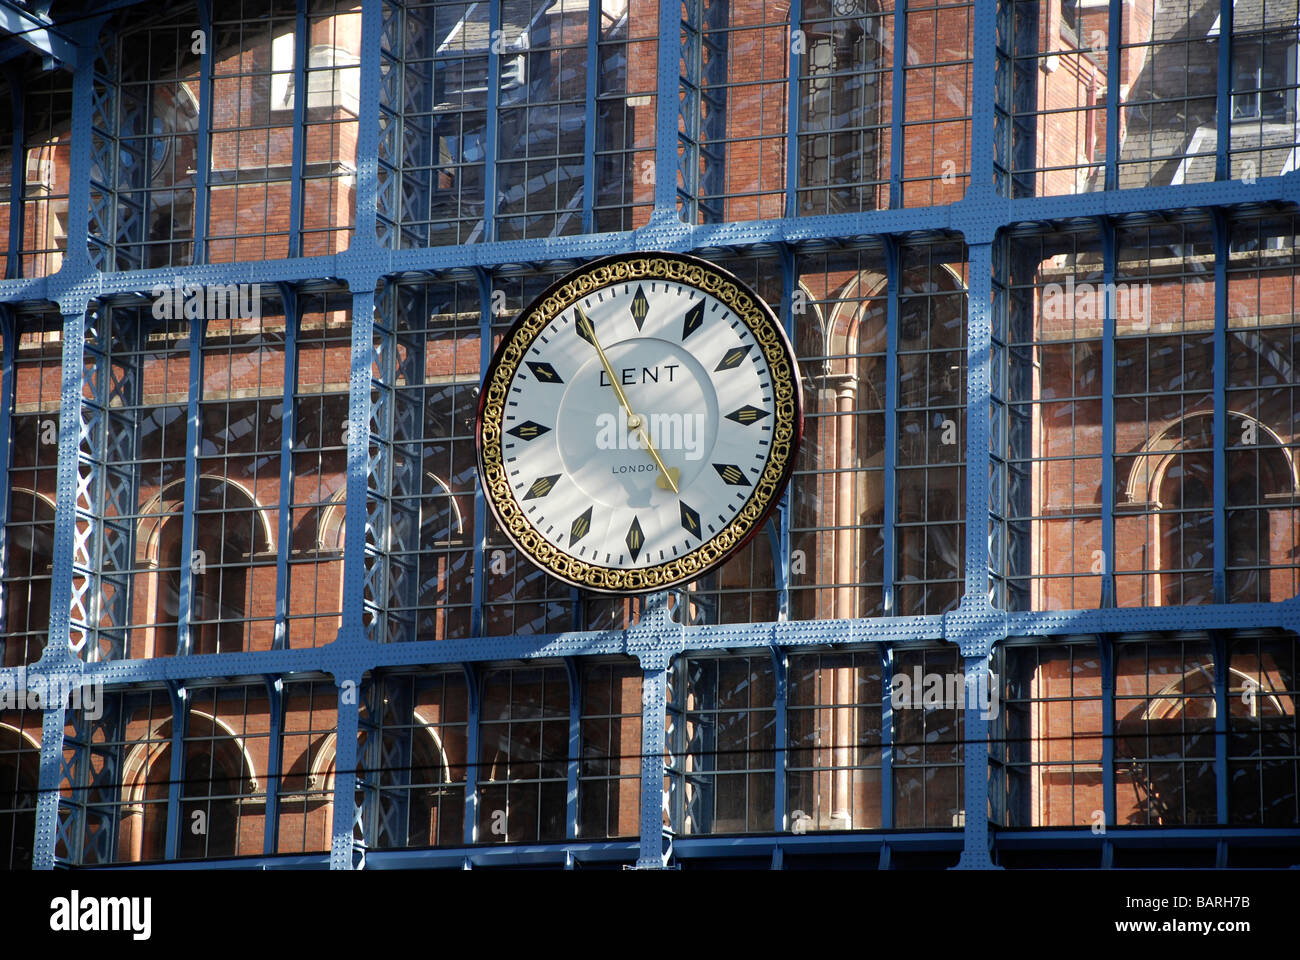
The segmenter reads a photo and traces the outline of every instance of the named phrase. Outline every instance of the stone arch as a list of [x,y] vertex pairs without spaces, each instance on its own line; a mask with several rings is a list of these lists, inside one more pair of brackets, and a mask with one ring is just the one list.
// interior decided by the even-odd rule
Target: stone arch
[[197,478],[196,504],[199,509],[219,507],[226,511],[233,495],[237,505],[230,515],[243,513],[252,517],[247,536],[227,529],[225,524],[195,523],[194,555],[187,559],[179,555],[184,503],[184,479],[175,480],[162,487],[141,511],[137,535],[137,559],[142,567],[149,570],[147,603],[148,619],[144,640],[146,657],[175,654],[178,616],[170,608],[179,602],[180,568],[188,564],[192,572],[191,620],[191,653],[201,654],[244,649],[245,618],[254,599],[250,586],[250,568],[245,561],[276,554],[275,529],[267,511],[247,487],[222,475],[202,474]]
[[[1177,419],[1147,440],[1137,453],[1125,481],[1124,494],[1127,502],[1150,507],[1147,538],[1151,582],[1149,596],[1153,605],[1183,602],[1184,577],[1208,578],[1212,572],[1208,567],[1203,575],[1183,569],[1186,563],[1178,562],[1174,571],[1164,572],[1179,558],[1185,561],[1189,550],[1212,554],[1214,546],[1204,523],[1188,532],[1180,526],[1181,511],[1200,506],[1202,512],[1213,508],[1213,451],[1218,441],[1213,435],[1213,411],[1198,411]],[[1258,439],[1264,476],[1252,476],[1253,485],[1264,489],[1264,496],[1284,496],[1287,500],[1300,493],[1300,466],[1285,440],[1270,426],[1249,414],[1229,410],[1226,416],[1244,429],[1228,425],[1229,436],[1252,430]],[[1184,453],[1189,439],[1201,438],[1193,452]],[[1255,506],[1255,489],[1243,501],[1243,506]],[[1256,562],[1268,566],[1268,557],[1256,557]],[[1226,508],[1232,508],[1233,495],[1230,489]],[[1234,550],[1233,543],[1221,545],[1221,549]],[[1228,529],[1230,540],[1237,531]],[[1170,469],[1179,464],[1177,473]]]
[[[239,797],[256,795],[260,786],[256,776],[256,767],[245,740],[224,721],[205,712],[190,709],[186,722],[184,785],[193,783],[205,758],[208,765],[201,778],[237,783],[235,797],[208,801],[206,833],[198,834],[182,829],[177,853],[184,857],[188,846],[201,856],[234,855],[235,829],[239,814]],[[173,719],[160,720],[145,739],[131,747],[124,762],[121,777],[123,802],[119,842],[119,858],[131,862],[162,859],[165,853],[171,767]],[[208,744],[214,745],[211,757],[203,751]]]

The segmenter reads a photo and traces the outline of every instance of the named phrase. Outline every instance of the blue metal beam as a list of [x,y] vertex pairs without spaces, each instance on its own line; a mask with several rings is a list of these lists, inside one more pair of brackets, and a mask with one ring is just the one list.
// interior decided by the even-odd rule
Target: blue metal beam
[[569,712],[568,746],[566,762],[566,794],[565,837],[572,840],[579,836],[580,817],[579,772],[582,761],[582,678],[580,665],[573,657],[564,659],[569,688],[568,708]]
[[472,663],[464,663],[463,668],[467,697],[466,769],[463,835],[465,845],[475,844],[478,840],[479,796],[478,786],[480,754],[480,730],[482,687],[482,672]]
[[63,33],[53,21],[10,0],[0,0],[0,37],[7,36],[18,43],[23,51],[38,53],[68,68],[76,68],[78,55],[77,45]]
[[[1116,602],[1115,579],[1115,415],[1113,402],[1102,402],[1102,460],[1101,467],[1102,527],[1101,588],[1100,605],[1104,608],[1114,607]],[[1116,269],[1115,226],[1109,219],[1098,220],[1103,260],[1102,276],[1104,287],[1108,294],[1104,299],[1101,351],[1102,395],[1107,398],[1114,397],[1116,350],[1115,341],[1116,319],[1115,315],[1116,299],[1113,295]]]
[[[195,547],[198,498],[198,462],[200,435],[200,402],[203,379],[203,340],[205,332],[205,320],[192,318],[189,322],[188,345],[190,373],[187,398],[184,478],[181,519],[182,527],[179,555],[180,565],[180,582],[177,608],[176,653],[179,657],[196,651],[192,621],[196,572],[207,576],[206,567],[209,562],[217,563],[219,569],[210,575],[219,577],[222,557],[209,558],[198,554]],[[143,366],[144,360],[142,356],[136,361]]]
[[25,89],[22,72],[11,65],[7,65],[5,73],[9,86],[12,116],[12,137],[10,158],[9,223],[5,279],[15,279],[21,275],[21,254],[25,216],[23,199],[25,187],[26,151]]
[[586,44],[587,60],[584,110],[585,114],[583,168],[582,233],[591,233],[594,228],[594,204],[598,192],[596,180],[597,176],[596,162],[597,126],[599,119],[598,101],[600,73],[600,62],[599,43],[603,5],[597,2],[588,2]]
[[[644,865],[662,865],[663,713],[669,657],[682,650],[789,650],[944,639],[962,644],[968,675],[983,676],[987,648],[1005,636],[1058,636],[1083,633],[1300,626],[1300,603],[1226,604],[1222,589],[1210,606],[1001,613],[988,605],[990,285],[994,234],[1030,223],[1101,217],[1108,280],[1115,276],[1114,224],[1125,217],[1199,208],[1221,220],[1216,242],[1216,358],[1224,359],[1226,253],[1223,211],[1234,206],[1300,202],[1300,180],[1294,174],[1247,184],[1232,181],[1010,200],[993,192],[995,112],[993,105],[995,3],[981,0],[976,5],[971,188],[964,200],[947,206],[807,217],[797,215],[797,136],[786,141],[786,219],[695,226],[681,222],[677,210],[678,105],[682,12],[666,0],[660,6],[656,209],[650,226],[631,232],[380,252],[374,237],[379,5],[365,5],[356,229],[350,248],[334,256],[185,267],[185,283],[344,282],[354,297],[349,422],[344,628],[335,642],[314,650],[284,650],[285,597],[277,597],[277,648],[269,652],[81,663],[66,654],[76,523],[102,519],[74,508],[81,470],[95,467],[77,449],[86,401],[86,359],[98,356],[84,343],[85,309],[92,299],[171,285],[177,268],[99,274],[90,268],[82,242],[88,207],[90,57],[77,71],[74,98],[69,245],[63,268],[51,277],[0,281],[0,302],[53,299],[66,316],[50,649],[32,673],[37,676],[83,675],[113,683],[184,682],[210,677],[326,671],[340,684],[338,770],[332,860],[337,867],[356,865],[353,835],[356,704],[345,702],[346,685],[374,667],[464,663],[472,679],[481,661],[637,654],[648,682],[643,710],[642,825],[640,845],[564,845],[564,856],[637,858]],[[798,250],[890,239],[886,256],[912,233],[959,233],[969,244],[971,277],[968,391],[966,595],[961,609],[943,617],[908,617],[626,630],[483,638],[486,510],[480,491],[475,502],[474,638],[390,645],[374,644],[363,634],[373,289],[383,275],[473,270],[479,282],[481,366],[492,356],[491,293],[497,272],[621,251],[658,249],[707,251],[773,245],[783,264],[783,294],[792,299]],[[908,839],[876,836],[841,838],[680,838],[673,847],[679,858],[711,857],[724,850],[781,858],[819,849],[879,851],[885,863]],[[63,740],[62,710],[45,715],[41,794],[38,806],[38,864],[52,865]],[[891,193],[900,198],[906,12],[894,12],[896,37]],[[987,751],[966,768],[968,864],[987,856],[987,836],[976,778],[989,774]],[[1105,427],[1107,604],[1113,602],[1114,413],[1104,404]],[[897,263],[887,285],[888,416],[897,407]],[[466,795],[465,843],[475,843],[477,816],[477,689],[471,695],[470,771]],[[497,100],[490,94],[485,209],[490,241],[495,204]],[[553,856],[552,848],[509,846],[491,854],[457,850],[449,856],[483,863]],[[1118,166],[1118,83],[1110,82],[1107,94],[1109,183],[1115,185]],[[892,823],[892,732],[882,746],[882,817]],[[1103,363],[1107,397],[1114,394],[1114,309],[1107,311]],[[1226,474],[1222,451],[1216,453],[1216,540],[1223,544]],[[289,509],[282,503],[277,574],[282,592],[288,583]],[[1216,437],[1224,438],[1226,375],[1216,362]],[[291,333],[286,342],[285,401],[292,400],[297,345]],[[1115,814],[1113,745],[1104,760],[1109,825]],[[1110,75],[1118,77],[1119,3],[1112,4]],[[785,81],[792,132],[799,118],[797,71]],[[297,115],[306,105],[304,40],[299,36]],[[962,834],[933,830],[920,841],[957,849]],[[295,243],[301,235],[301,154],[294,179]],[[187,461],[188,496],[194,496],[193,387]],[[282,490],[291,485],[292,437],[286,437],[282,455]],[[573,833],[576,767],[570,765],[566,814]],[[205,196],[196,213],[196,259],[201,259]],[[887,439],[886,499],[896,498]],[[887,550],[886,590],[895,578],[894,548]],[[776,541],[788,557],[788,511]],[[967,729],[968,747],[980,754],[977,722]],[[1114,695],[1113,661],[1103,640],[1109,690]],[[84,32],[82,54],[93,49],[95,30]],[[692,63],[684,81],[699,84],[698,63]],[[298,310],[287,296],[291,331]],[[1219,137],[1222,170],[1227,138]],[[8,407],[0,423],[10,430]]]
[[212,30],[211,24],[212,0],[196,0],[200,30],[204,39],[203,51],[200,56],[200,71],[195,155],[193,232],[192,263],[199,264],[207,261],[207,244],[208,218],[211,205],[208,190],[208,176],[211,163],[211,141],[213,73]]
[[289,559],[291,552],[293,517],[292,503],[294,452],[294,426],[297,422],[296,392],[298,363],[297,337],[300,320],[300,308],[296,292],[290,284],[281,284],[280,289],[285,325],[283,381],[279,476],[280,490],[284,492],[277,516],[276,553],[276,592],[273,649],[289,649],[288,628],[290,578]]
[[303,204],[305,196],[303,177],[307,135],[308,65],[311,38],[306,0],[296,0],[296,21],[294,39],[293,82],[294,98],[290,185],[290,214],[288,230],[288,253],[291,258],[301,256],[302,245]]

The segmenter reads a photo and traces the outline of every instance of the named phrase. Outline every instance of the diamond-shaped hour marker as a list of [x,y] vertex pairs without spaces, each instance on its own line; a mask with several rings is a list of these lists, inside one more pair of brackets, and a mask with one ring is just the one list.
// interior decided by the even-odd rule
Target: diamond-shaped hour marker
[[715,368],[715,372],[723,371],[737,368],[743,361],[749,353],[752,348],[752,344],[741,347],[734,347],[728,350]]
[[696,537],[700,537],[700,519],[698,513],[690,507],[683,501],[679,501],[680,508],[681,524],[683,528]]
[[644,535],[639,523],[639,519],[634,516],[632,523],[629,528],[625,540],[633,560],[637,559],[640,551],[644,543]]
[[569,538],[569,545],[571,546],[581,540],[591,530],[591,521],[594,507],[589,506],[586,511],[574,519],[572,523]]
[[639,331],[641,330],[649,309],[648,301],[645,296],[642,288],[639,284],[631,304],[630,310],[633,318]]
[[739,467],[733,464],[715,464],[712,465],[723,481],[729,485],[744,486],[749,486],[751,485]]
[[768,412],[760,409],[751,405],[746,405],[726,415],[726,418],[745,426],[755,423],[768,416]]
[[563,380],[550,363],[526,361],[526,365],[530,368],[537,380],[542,383],[553,383],[558,384],[563,383]]
[[705,302],[702,300],[687,311],[684,318],[682,335],[681,339],[684,341],[702,325],[704,318]]
[[545,433],[550,431],[551,428],[534,422],[530,420],[523,423],[505,432],[522,440],[529,441]]
[[523,499],[528,500],[544,497],[553,489],[560,476],[560,474],[538,477],[529,488]]
[[595,345],[594,325],[590,318],[586,315],[580,305],[575,304],[574,308],[575,326],[576,333],[583,339]]

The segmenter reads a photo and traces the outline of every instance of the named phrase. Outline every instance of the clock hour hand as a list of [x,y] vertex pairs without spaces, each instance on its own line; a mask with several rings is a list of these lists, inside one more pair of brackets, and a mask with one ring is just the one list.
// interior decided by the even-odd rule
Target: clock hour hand
[[600,343],[595,332],[594,325],[579,305],[575,305],[575,322],[579,335],[590,342],[595,348],[611,384],[625,412],[629,429],[635,430],[661,472],[658,485],[670,489],[675,493],[679,493],[675,475],[679,475],[678,471],[668,469],[650,439],[642,418],[631,410],[630,404]]

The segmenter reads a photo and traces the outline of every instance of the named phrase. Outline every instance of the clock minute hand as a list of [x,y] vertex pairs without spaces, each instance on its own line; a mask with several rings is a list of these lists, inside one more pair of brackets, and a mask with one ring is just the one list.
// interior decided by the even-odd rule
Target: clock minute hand
[[610,382],[626,414],[629,427],[636,430],[640,438],[661,472],[663,480],[674,493],[680,493],[674,477],[663,461],[644,427],[643,419],[633,411],[595,332],[594,325],[579,306],[575,306],[575,321],[579,334],[592,343],[596,350]]
[[627,398],[618,381],[611,365],[596,335],[593,324],[580,307],[575,305],[576,324],[580,336],[592,343],[621,404],[626,411],[629,417],[635,416],[632,412]]

